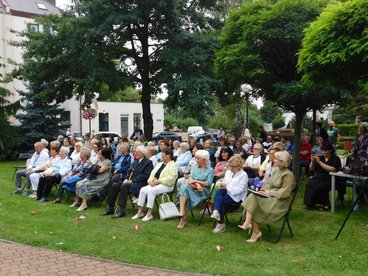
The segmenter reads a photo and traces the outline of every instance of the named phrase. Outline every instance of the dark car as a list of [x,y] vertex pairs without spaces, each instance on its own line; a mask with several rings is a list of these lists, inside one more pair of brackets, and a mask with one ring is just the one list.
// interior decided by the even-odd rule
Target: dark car
[[179,135],[175,133],[167,131],[161,131],[163,132],[158,132],[153,134],[152,139],[153,142],[154,140],[157,144],[157,141],[161,139],[166,138],[170,140],[179,140],[177,141],[182,142],[182,137]]

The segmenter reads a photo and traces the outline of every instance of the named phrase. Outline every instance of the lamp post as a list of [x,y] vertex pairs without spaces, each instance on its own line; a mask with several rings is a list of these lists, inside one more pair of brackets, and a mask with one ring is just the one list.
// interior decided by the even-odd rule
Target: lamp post
[[249,127],[249,97],[253,89],[250,84],[242,84],[241,87],[241,97],[245,96],[246,101],[245,104],[245,122]]

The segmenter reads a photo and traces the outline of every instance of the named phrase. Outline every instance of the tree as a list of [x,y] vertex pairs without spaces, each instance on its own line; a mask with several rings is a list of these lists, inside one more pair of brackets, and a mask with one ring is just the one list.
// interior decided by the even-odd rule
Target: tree
[[284,120],[282,116],[283,114],[283,110],[274,103],[269,101],[265,101],[263,106],[260,110],[261,117],[264,122],[273,124],[273,128],[276,129],[285,126],[285,124]]
[[43,138],[49,141],[55,140],[56,136],[62,132],[60,131],[70,126],[62,122],[62,113],[63,109],[59,108],[60,104],[56,103],[56,101],[50,103],[47,99],[42,99],[42,93],[44,90],[42,86],[37,86],[31,82],[28,85],[28,91],[19,91],[21,98],[21,112],[16,115],[16,117],[20,122],[19,131],[21,139],[21,148],[29,149],[33,147],[33,144]]
[[321,83],[351,92],[368,92],[368,68],[367,64],[368,56],[368,34],[367,30],[368,20],[368,2],[364,0],[348,0],[350,1],[335,2],[331,3],[321,14],[318,19],[311,24],[305,31],[305,36],[302,43],[302,47],[299,53],[298,64],[299,68],[305,75],[305,80],[317,83]]
[[[15,131],[14,127],[11,126],[9,122],[9,116],[14,115],[19,107],[19,102],[12,103],[6,98],[11,95],[9,90],[2,86],[5,82],[4,77],[0,72],[0,130],[1,128],[0,135],[0,159],[2,159],[8,155],[13,149],[17,145],[17,141],[18,140],[14,139],[16,131]],[[0,62],[0,67],[5,66]],[[1,61],[1,56],[0,59]]]
[[[194,91],[199,95],[208,95],[208,91],[212,91],[211,82],[205,74],[205,70],[196,70],[192,74],[202,73],[202,79],[192,78],[186,73],[181,72],[187,68],[175,67],[176,71],[169,70],[171,78],[166,77],[167,70],[172,63],[169,53],[179,52],[171,49],[180,44],[181,38],[189,37],[190,44],[196,40],[196,34],[206,36],[206,30],[211,30],[221,26],[221,21],[215,17],[218,1],[142,0],[136,0],[124,1],[74,0],[74,7],[60,17],[53,16],[37,20],[44,26],[44,31],[38,34],[32,34],[29,30],[22,35],[28,40],[21,44],[26,50],[27,64],[21,68],[25,71],[40,69],[47,84],[47,91],[42,92],[50,99],[56,99],[59,103],[69,98],[73,95],[85,96],[87,106],[90,102],[94,91],[98,91],[106,83],[113,92],[128,86],[136,87],[141,90],[141,100],[143,111],[144,130],[147,139],[151,139],[153,124],[150,106],[151,96],[161,92],[163,81],[170,86],[169,80],[174,80],[176,76],[181,76],[181,86],[183,91]],[[208,66],[208,62],[196,62],[196,57],[192,62],[194,66]],[[203,52],[200,48],[192,49],[189,43],[188,50]],[[201,110],[205,103],[205,97],[201,102]],[[203,41],[200,47],[209,47]],[[21,69],[18,76],[22,75]]]
[[[265,1],[250,1],[243,4],[241,8],[232,12],[222,31],[220,38],[221,48],[217,53],[215,64],[216,71],[224,77],[229,87],[235,89],[243,83],[249,83],[259,96],[263,96],[267,100],[272,101],[284,109],[294,112],[296,116],[295,136],[294,147],[299,149],[302,120],[307,111],[313,108],[318,108],[338,97],[338,92],[326,87],[315,87],[307,83],[302,82],[302,76],[297,69],[297,54],[300,48],[303,35],[303,29],[318,16],[319,12],[326,6],[327,0],[313,1],[291,0]],[[299,154],[297,150],[293,159],[293,170],[298,179],[298,164]]]

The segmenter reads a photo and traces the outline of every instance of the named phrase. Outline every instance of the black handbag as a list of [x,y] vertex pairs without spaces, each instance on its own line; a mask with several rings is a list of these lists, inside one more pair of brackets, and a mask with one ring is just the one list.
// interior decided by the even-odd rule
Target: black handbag
[[86,178],[90,180],[92,180],[96,178],[98,173],[98,170],[102,167],[96,164],[92,164],[88,169],[87,175]]

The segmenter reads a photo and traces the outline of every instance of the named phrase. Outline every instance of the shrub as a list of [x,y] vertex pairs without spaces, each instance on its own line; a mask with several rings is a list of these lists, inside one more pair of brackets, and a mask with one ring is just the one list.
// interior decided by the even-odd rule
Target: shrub
[[357,135],[357,131],[358,125],[356,124],[337,124],[336,126],[339,130],[340,131],[340,135],[344,136],[348,136],[355,137]]

